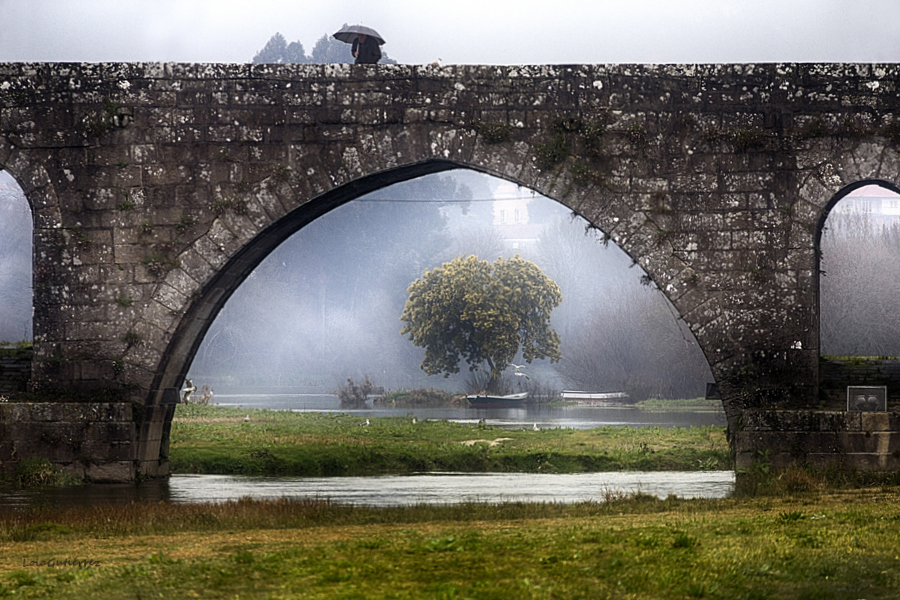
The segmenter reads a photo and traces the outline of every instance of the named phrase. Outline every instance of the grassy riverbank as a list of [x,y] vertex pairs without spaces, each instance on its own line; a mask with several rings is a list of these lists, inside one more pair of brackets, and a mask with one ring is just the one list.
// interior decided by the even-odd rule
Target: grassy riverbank
[[723,411],[722,401],[703,398],[679,399],[662,399],[653,398],[638,402],[634,406],[647,411],[676,411],[680,410],[701,411]]
[[[503,598],[806,599],[896,598],[900,593],[900,572],[897,568],[900,543],[900,496],[896,487],[867,490],[804,493],[800,495],[716,500],[659,500],[642,496],[569,506],[512,504],[372,509],[331,505],[323,501],[244,501],[215,505],[131,504],[59,510],[40,508],[0,514],[0,597],[72,599],[91,598],[391,598],[400,599]],[[83,561],[76,566],[59,566],[65,559]]]
[[538,431],[476,427],[442,421],[414,422],[409,418],[389,417],[369,419],[369,426],[363,426],[361,418],[345,414],[255,410],[210,406],[179,405],[172,427],[170,459],[173,472],[188,473],[316,476],[361,475],[439,471],[497,472],[545,472],[558,473],[625,470],[689,470],[733,468],[723,427],[658,428],[603,427],[591,430],[553,429]]

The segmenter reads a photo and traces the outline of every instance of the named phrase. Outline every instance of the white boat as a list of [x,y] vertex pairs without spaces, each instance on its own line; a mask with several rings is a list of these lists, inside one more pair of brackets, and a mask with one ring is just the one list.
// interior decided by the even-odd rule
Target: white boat
[[482,408],[504,407],[511,406],[517,406],[523,403],[528,396],[528,392],[500,396],[483,394],[468,395],[467,399],[471,407]]
[[628,399],[628,394],[624,392],[593,392],[581,391],[565,390],[560,393],[560,397],[565,401],[569,401],[584,405],[604,406],[619,405]]

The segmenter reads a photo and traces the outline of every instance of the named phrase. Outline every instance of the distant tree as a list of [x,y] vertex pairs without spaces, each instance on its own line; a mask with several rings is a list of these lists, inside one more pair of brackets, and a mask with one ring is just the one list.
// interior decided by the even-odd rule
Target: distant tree
[[[316,42],[310,55],[306,55],[303,45],[299,41],[288,43],[282,34],[277,32],[268,41],[264,47],[253,58],[252,62],[258,64],[279,64],[302,63],[328,64],[345,63],[354,63],[354,58],[351,52],[351,45],[340,41],[328,34],[324,35]],[[383,55],[380,64],[397,64],[396,60],[390,58],[382,48]]]
[[580,328],[571,330],[566,336],[559,369],[567,381],[576,388],[594,391],[625,391],[635,402],[649,397],[666,398],[692,398],[703,394],[712,376],[705,357],[685,324],[677,320],[670,306],[658,289],[639,285],[613,286],[594,297],[594,306],[583,315]]
[[456,255],[466,255],[473,254],[477,256],[500,257],[505,253],[505,247],[503,235],[497,228],[490,226],[481,226],[479,227],[474,227],[460,233],[454,245],[457,251]]
[[318,64],[353,63],[354,59],[351,52],[351,45],[340,41],[329,35],[323,35],[315,44],[311,53],[311,62]]
[[405,323],[401,331],[417,346],[425,348],[425,357],[420,367],[429,375],[444,373],[445,377],[459,371],[459,360],[464,358],[473,372],[486,364],[491,376],[487,391],[493,391],[493,384],[521,350],[525,362],[530,363],[536,358],[550,358],[552,363],[560,360],[559,336],[550,326],[551,311],[563,300],[559,289],[536,265],[517,256],[509,260],[499,259],[492,264],[471,255],[466,258],[459,257],[432,271],[427,271],[409,287],[409,297],[400,320]]
[[566,302],[554,315],[554,325],[565,339],[570,338],[570,333],[580,333],[584,326],[583,319],[596,301],[596,296],[605,286],[621,290],[629,284],[634,285],[636,279],[627,272],[630,259],[615,247],[609,247],[603,233],[595,229],[585,228],[582,235],[578,228],[586,226],[586,220],[558,217],[541,232],[541,242],[537,248],[534,262],[540,266],[544,272],[556,282],[565,293]]
[[299,63],[307,63],[311,62],[310,58],[306,56],[304,48],[301,42],[297,41],[288,44],[282,34],[277,33],[272,36],[263,49],[254,56],[252,62],[258,64],[276,64]]

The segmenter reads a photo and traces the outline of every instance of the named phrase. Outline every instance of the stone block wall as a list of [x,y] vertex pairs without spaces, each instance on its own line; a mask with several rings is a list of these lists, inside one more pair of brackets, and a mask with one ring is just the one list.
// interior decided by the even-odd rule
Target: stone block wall
[[845,410],[847,405],[847,386],[886,386],[888,410],[900,410],[900,360],[855,357],[846,359],[820,359],[819,395],[822,408],[826,410]]
[[29,349],[0,349],[0,395],[26,391],[27,385],[31,378],[31,366],[33,351]]
[[693,331],[720,385],[726,410],[735,415],[745,407],[818,408],[818,236],[832,203],[854,186],[871,181],[900,186],[897,135],[900,65],[888,64],[561,65],[500,66],[161,64],[153,63],[0,63],[0,164],[19,181],[34,213],[34,382],[45,387],[90,391],[114,384],[144,405],[159,404],[165,389],[180,387],[202,336],[228,297],[276,246],[317,217],[368,192],[416,177],[461,166],[501,177],[558,201],[589,221],[637,261]]
[[134,481],[138,476],[167,474],[167,469],[158,469],[159,461],[146,465],[138,460],[141,443],[137,436],[147,417],[146,410],[129,402],[107,403],[10,403],[0,403],[0,473],[11,475],[21,460],[32,457],[45,458],[68,472],[91,482],[121,482]]
[[[180,388],[202,337],[227,299],[273,249],[318,216],[369,192],[423,175],[463,167],[501,177],[560,202],[585,219],[636,260],[690,328],[711,365],[730,424],[742,422],[745,409],[837,409],[837,394],[823,401],[819,392],[818,239],[829,210],[842,195],[869,181],[900,187],[898,132],[900,64],[551,65],[501,66],[159,64],[155,63],[0,63],[0,164],[20,183],[34,214],[34,386],[89,393],[111,388],[145,408],[131,423],[137,431],[129,458],[141,474],[163,474],[168,443],[169,391]],[[789,423],[739,431],[739,460],[769,447],[773,456],[808,456],[798,449],[804,440],[836,448],[864,447],[885,432],[854,429],[849,421],[835,431],[797,430]],[[63,420],[34,426],[39,439],[105,439],[65,428]],[[11,460],[0,446],[0,462]]]
[[762,463],[776,469],[797,465],[818,467],[837,466],[843,469],[880,472],[895,472],[900,470],[900,412],[839,412],[750,410],[744,413],[733,435],[733,446],[735,450],[735,466],[737,470],[752,469],[755,463]]

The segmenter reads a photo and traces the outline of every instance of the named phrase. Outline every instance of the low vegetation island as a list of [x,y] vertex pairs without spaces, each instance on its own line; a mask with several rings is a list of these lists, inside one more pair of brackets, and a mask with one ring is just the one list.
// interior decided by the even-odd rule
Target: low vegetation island
[[724,427],[659,428],[602,427],[590,430],[558,429],[504,429],[442,421],[417,421],[412,416],[366,418],[342,413],[304,413],[211,406],[179,405],[172,425],[170,459],[174,473],[318,476],[395,474],[433,471],[570,473],[597,471],[730,469],[732,464]]

